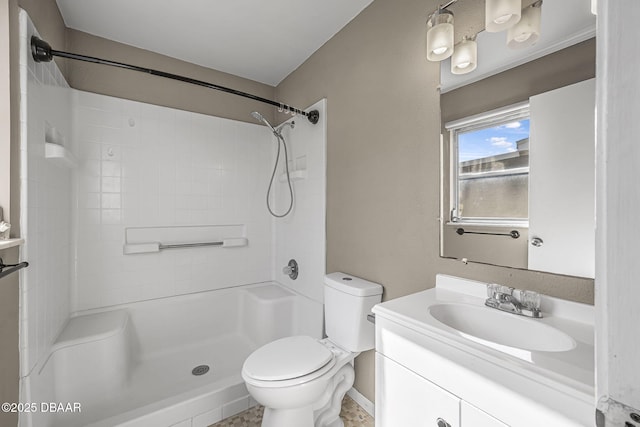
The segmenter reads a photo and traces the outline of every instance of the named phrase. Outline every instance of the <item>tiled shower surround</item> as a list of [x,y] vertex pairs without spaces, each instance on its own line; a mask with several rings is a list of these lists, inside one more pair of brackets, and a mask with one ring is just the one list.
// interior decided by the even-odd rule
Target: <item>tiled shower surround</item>
[[[315,301],[322,302],[322,280],[325,269],[325,131],[301,117],[291,119],[296,126],[283,128],[288,148],[290,173],[303,172],[303,178],[292,182],[295,196],[294,208],[289,216],[277,220],[270,216],[266,207],[266,194],[276,152],[275,138],[267,127],[73,90],[74,138],[78,144],[79,167],[76,174],[77,232],[76,243],[77,273],[73,291],[72,309],[76,311],[130,302],[272,280],[276,280]],[[173,242],[207,241],[219,237],[223,226],[227,228],[225,237],[246,237],[249,246],[236,248],[199,248],[168,250],[153,254],[123,255],[124,234],[134,228],[168,228]],[[290,199],[283,167],[283,152],[272,191],[273,206],[277,214],[286,211]],[[281,271],[291,258],[296,258],[301,267],[298,279],[293,281]],[[325,100],[312,106],[326,112]],[[163,240],[163,233],[149,233],[154,239]]]
[[[77,276],[73,309],[78,310],[271,280],[272,221],[264,205],[273,149],[272,134],[260,126],[84,92],[74,91],[74,120],[80,163],[77,175]],[[125,230],[132,227],[174,227],[174,241],[205,241],[216,237],[215,226],[234,226],[238,235],[229,237],[247,237],[248,247],[230,248],[212,247],[168,250],[150,254],[122,255]],[[185,235],[181,240],[178,227],[203,226],[201,237]],[[153,239],[162,240],[162,233],[152,234]]]
[[[69,317],[70,309],[69,299],[73,265],[71,245],[72,227],[71,205],[72,201],[72,170],[45,156],[45,141],[54,141],[67,146],[72,146],[71,91],[55,63],[36,64],[28,53],[26,46],[22,46],[20,54],[21,82],[21,146],[20,182],[21,188],[21,233],[25,240],[20,256],[31,264],[28,268],[21,271],[20,352],[21,376],[26,376],[45,361],[52,343]],[[23,41],[37,32],[23,10],[20,15],[20,31]]]

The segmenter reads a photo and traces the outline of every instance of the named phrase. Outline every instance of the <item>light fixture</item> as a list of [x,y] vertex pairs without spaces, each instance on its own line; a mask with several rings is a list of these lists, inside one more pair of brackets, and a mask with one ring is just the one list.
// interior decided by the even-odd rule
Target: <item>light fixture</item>
[[451,58],[451,74],[465,74],[471,72],[477,68],[477,44],[474,37],[472,38],[464,37],[462,41],[455,45],[454,53]]
[[426,56],[429,61],[441,61],[449,57],[453,54],[454,42],[454,29],[453,24],[454,18],[453,13],[441,7],[430,15],[427,23],[426,46]]
[[507,37],[507,47],[514,49],[518,49],[528,47],[534,45],[539,38],[540,34],[542,0],[539,0],[534,3],[522,11],[522,16],[519,22],[508,30]]
[[485,5],[485,29],[489,32],[499,32],[508,29],[517,23],[521,17],[521,9],[522,7],[521,0],[486,0]]
[[[441,61],[451,57],[451,73],[455,75],[470,73],[477,68],[478,60],[478,48],[475,34],[473,37],[465,36],[459,43],[454,45],[454,14],[447,9],[459,0],[448,0],[429,15],[427,22],[426,45],[425,43],[426,56],[429,61]],[[489,32],[508,30],[507,39],[507,45],[511,48],[524,48],[535,44],[540,36],[541,8],[543,0],[537,0],[522,10],[522,0],[485,0],[486,12],[485,29]]]

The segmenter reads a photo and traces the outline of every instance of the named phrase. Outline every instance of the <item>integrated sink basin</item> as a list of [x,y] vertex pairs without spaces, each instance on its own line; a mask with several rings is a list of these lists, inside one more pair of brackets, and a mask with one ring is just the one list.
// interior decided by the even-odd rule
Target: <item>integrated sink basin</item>
[[[413,425],[418,417],[435,420],[439,418],[454,426],[592,427],[595,406],[594,311],[592,306],[564,300],[541,294],[538,302],[533,294],[523,296],[523,290],[499,289],[493,284],[438,274],[433,288],[387,301],[374,306],[376,337],[376,415],[376,426]],[[539,307],[542,318],[533,318],[486,306],[488,296],[503,304],[500,308],[509,309],[509,303],[518,308]],[[517,298],[518,305],[498,294],[502,291]],[[405,416],[414,405],[416,416]],[[385,418],[385,410],[395,412]]]
[[493,347],[497,345],[532,351],[557,352],[569,351],[576,347],[576,342],[567,334],[553,327],[543,323],[541,319],[534,319],[503,312],[488,307],[469,304],[450,303],[432,305],[428,308],[429,314],[438,321],[445,325],[458,331],[463,337]]

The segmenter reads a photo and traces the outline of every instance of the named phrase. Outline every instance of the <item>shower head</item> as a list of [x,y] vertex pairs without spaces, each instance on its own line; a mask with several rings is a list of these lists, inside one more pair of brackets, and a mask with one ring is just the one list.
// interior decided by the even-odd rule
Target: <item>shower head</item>
[[255,118],[255,119],[261,122],[271,129],[272,132],[277,135],[278,133],[274,127],[259,113],[260,112],[255,111],[250,114]]
[[251,114],[253,117],[259,121],[264,122],[266,122],[266,120],[259,112],[255,111],[254,110]]

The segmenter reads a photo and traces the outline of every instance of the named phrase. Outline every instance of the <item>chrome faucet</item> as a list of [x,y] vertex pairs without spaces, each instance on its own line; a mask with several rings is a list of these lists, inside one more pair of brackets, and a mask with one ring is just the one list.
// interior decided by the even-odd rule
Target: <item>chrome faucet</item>
[[487,284],[487,298],[485,302],[486,306],[500,310],[529,317],[537,318],[541,318],[542,314],[540,308],[540,296],[537,292],[522,290],[496,284]]

